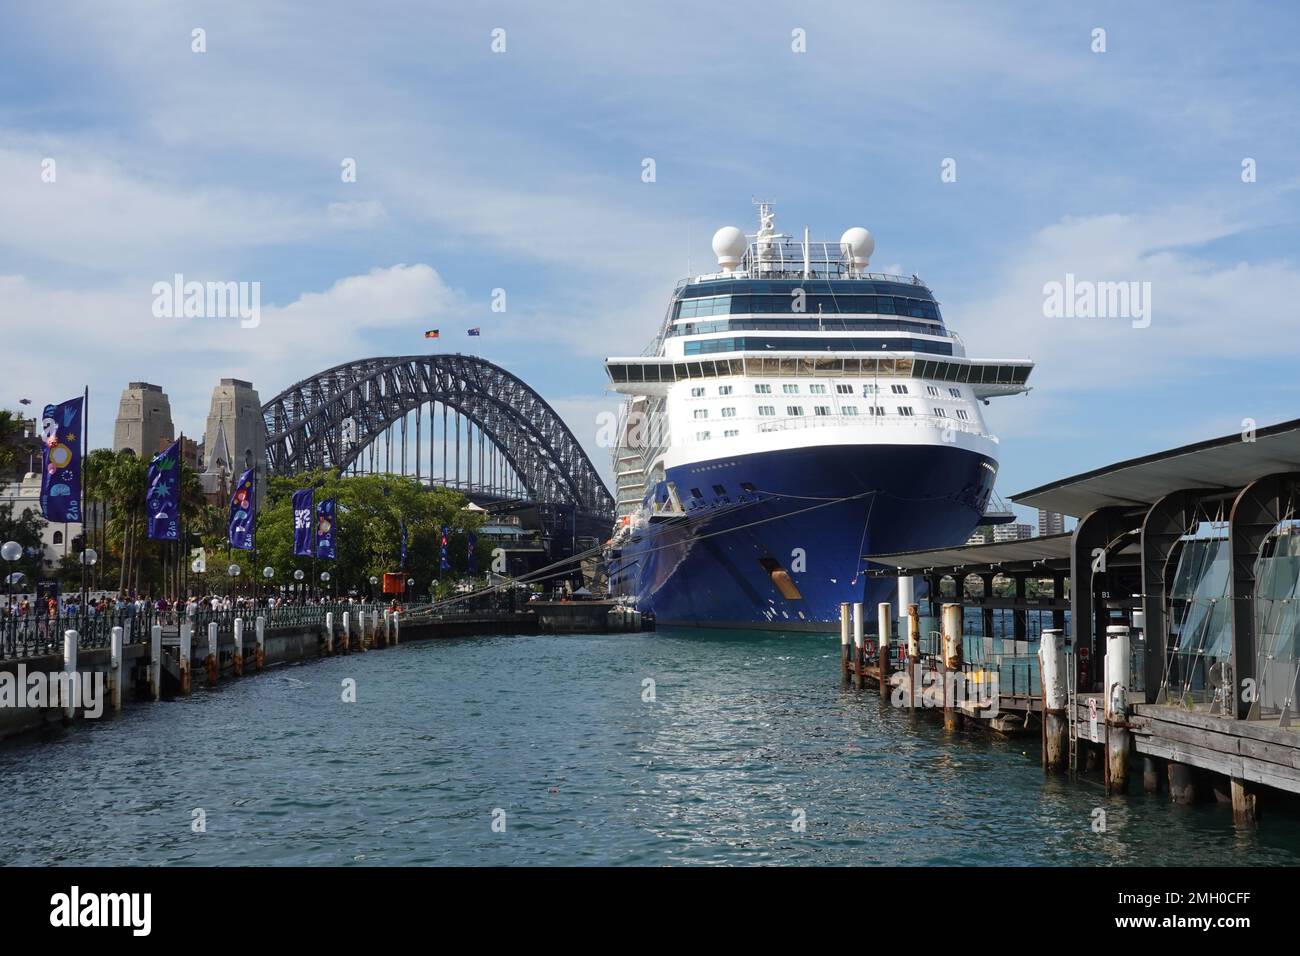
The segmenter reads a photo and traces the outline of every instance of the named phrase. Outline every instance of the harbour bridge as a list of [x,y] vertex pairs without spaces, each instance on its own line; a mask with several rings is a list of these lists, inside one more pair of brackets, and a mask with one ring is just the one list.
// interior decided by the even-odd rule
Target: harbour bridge
[[460,491],[488,512],[518,514],[525,523],[541,530],[549,558],[557,560],[609,535],[614,516],[615,502],[584,450],[563,420],[533,388],[500,366],[478,357],[459,353],[368,358],[341,364],[293,384],[262,405],[268,475],[286,476],[327,468],[342,474],[397,474]]

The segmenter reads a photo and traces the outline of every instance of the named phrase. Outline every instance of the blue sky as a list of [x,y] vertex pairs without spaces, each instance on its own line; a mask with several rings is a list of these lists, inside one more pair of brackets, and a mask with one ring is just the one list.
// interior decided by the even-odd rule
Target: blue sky
[[[91,385],[93,444],[105,443],[124,383],[145,378],[167,389],[178,427],[199,433],[213,386],[223,376],[251,378],[264,400],[299,378],[350,358],[436,349],[474,351],[510,368],[550,399],[606,471],[606,453],[595,446],[598,413],[617,403],[604,391],[603,356],[638,351],[654,333],[675,280],[709,262],[709,236],[722,224],[754,229],[753,196],[774,200],[779,227],[833,240],[851,224],[870,227],[878,243],[872,266],[922,275],[974,356],[1035,358],[1030,395],[995,401],[987,413],[1002,442],[1003,495],[1124,457],[1297,416],[1297,189],[1299,179],[1297,10],[1286,4],[764,4],[757,10],[684,3],[543,5],[176,3],[63,4],[9,2],[0,31],[0,403],[58,400]],[[150,287],[178,272],[188,279],[261,282],[264,318],[255,330],[224,319],[155,319]],[[1042,286],[1069,273],[1088,280],[1151,282],[1151,327],[1117,319],[1047,319]],[[507,313],[488,310],[495,287],[507,289]],[[191,52],[192,29],[205,29],[207,53]],[[343,159],[357,160],[357,182],[341,182]],[[490,51],[492,29],[505,29],[506,52]],[[41,182],[42,159],[56,160],[56,182]],[[956,160],[957,182],[940,181],[945,158]],[[806,53],[791,51],[792,30],[806,31]],[[641,182],[645,157],[656,160],[656,182]],[[1242,183],[1243,159],[1255,160],[1257,181]],[[1106,52],[1092,52],[1094,28],[1105,29]],[[439,344],[420,338],[428,326],[444,330]]]

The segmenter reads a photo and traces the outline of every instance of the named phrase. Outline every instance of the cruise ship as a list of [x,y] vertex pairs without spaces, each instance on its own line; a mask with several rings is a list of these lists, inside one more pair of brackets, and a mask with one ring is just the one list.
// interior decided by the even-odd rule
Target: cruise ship
[[611,388],[628,396],[622,407],[613,457],[618,513],[607,556],[611,591],[655,616],[658,624],[799,630],[837,630],[841,602],[894,600],[893,579],[868,577],[865,555],[962,544],[983,519],[998,470],[998,439],[988,431],[983,410],[992,398],[1026,392],[1032,361],[970,358],[961,337],[946,327],[935,295],[919,278],[869,272],[875,241],[866,228],[848,228],[837,242],[816,242],[777,232],[771,204],[760,202],[757,234],[726,226],[712,237],[718,270],[679,282],[654,343],[641,355],[606,359]]

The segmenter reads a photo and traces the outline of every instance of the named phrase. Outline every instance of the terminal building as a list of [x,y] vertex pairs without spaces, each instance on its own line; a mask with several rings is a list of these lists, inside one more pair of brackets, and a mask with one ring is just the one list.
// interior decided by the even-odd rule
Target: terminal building
[[[1112,750],[1130,737],[1149,789],[1157,786],[1167,765],[1172,796],[1189,800],[1212,789],[1230,794],[1237,815],[1253,818],[1256,793],[1270,788],[1300,794],[1300,724],[1294,720],[1300,686],[1300,419],[1115,463],[1011,496],[1015,504],[1078,519],[1073,531],[1008,542],[869,556],[873,575],[911,577],[921,600],[921,628],[933,653],[944,604],[962,604],[963,667],[1000,674],[1004,710],[1019,711],[1025,728],[1040,726],[1046,730],[1060,686],[1042,687],[1040,641],[1044,631],[1062,632],[1070,762],[1087,756],[1090,748],[1106,751],[1106,781],[1127,779],[1123,761],[1111,763]],[[1106,657],[1126,645],[1128,661]]]

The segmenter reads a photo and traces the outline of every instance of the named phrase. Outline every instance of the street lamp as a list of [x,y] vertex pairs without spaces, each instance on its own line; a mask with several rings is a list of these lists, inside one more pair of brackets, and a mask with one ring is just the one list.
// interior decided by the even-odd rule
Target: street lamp
[[241,567],[237,564],[233,563],[229,565],[227,572],[230,579],[230,585],[228,591],[228,597],[233,600],[233,591],[235,580],[241,573]]
[[300,569],[295,569],[293,576],[297,583],[298,599],[299,603],[302,603],[303,597],[302,593],[303,587],[302,582],[304,578],[304,572]]
[[407,593],[403,595],[409,601],[409,595],[410,591],[414,588],[415,583],[415,579],[412,577],[407,579],[406,583],[407,587]]
[[82,583],[82,594],[80,608],[83,621],[87,614],[88,610],[87,582],[91,569],[97,563],[98,557],[96,550],[92,548],[84,548],[80,555],[80,562],[83,566]]
[[[4,543],[0,548],[0,557],[11,565],[22,557],[23,551],[22,547],[18,542],[10,540]],[[12,593],[13,573],[6,574],[6,581],[8,585],[8,600],[6,606],[6,613],[10,613],[12,606]]]
[[330,574],[327,570],[320,573],[320,579],[322,586],[322,599],[324,596],[324,592],[330,580]]
[[373,604],[374,598],[374,587],[378,582],[378,578],[375,576],[371,576],[369,579],[370,587],[370,599]]
[[274,569],[270,566],[263,567],[262,576],[267,581],[267,585],[269,588],[271,579],[274,577]]

